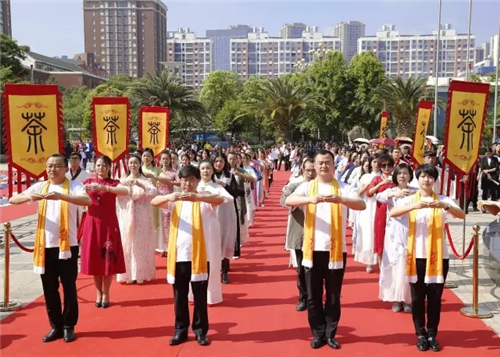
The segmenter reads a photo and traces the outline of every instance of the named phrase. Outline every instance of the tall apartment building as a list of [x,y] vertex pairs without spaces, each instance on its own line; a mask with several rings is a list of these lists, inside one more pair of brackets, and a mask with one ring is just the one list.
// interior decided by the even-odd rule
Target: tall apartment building
[[233,38],[247,38],[248,33],[252,31],[252,27],[245,25],[238,25],[236,26],[231,26],[227,29],[209,30],[206,31],[206,37],[212,41],[214,50],[213,65],[212,70],[224,70],[229,71],[231,63],[230,58],[230,40]]
[[167,48],[169,68],[179,74],[184,84],[188,85],[196,89],[201,88],[205,79],[211,71],[213,60],[213,45],[211,40],[207,38],[197,38],[195,34],[188,28],[185,29],[179,28],[177,32],[168,32]]
[[10,0],[0,0],[0,33],[12,36],[11,19],[11,13]]
[[[368,36],[358,39],[358,53],[370,51],[376,55],[382,63],[388,76],[393,77],[400,76],[404,78],[426,76],[434,76],[437,41],[437,29],[432,34],[422,35],[401,35],[393,25],[386,25],[373,36]],[[438,77],[455,77],[466,71],[467,47],[467,34],[459,34],[447,23],[441,30],[440,38],[439,65]],[[471,68],[474,60],[475,37],[471,35],[470,53]]]
[[297,64],[303,59],[308,63],[312,61],[313,56],[309,54],[309,50],[316,50],[321,46],[327,50],[336,50],[340,51],[341,45],[339,39],[331,36],[324,36],[314,28],[302,33],[301,38],[292,38],[270,37],[267,32],[256,32],[250,33],[246,39],[231,39],[231,70],[239,75],[242,80],[245,80],[252,76],[256,77],[261,76],[268,78],[274,78],[284,74],[295,72]]
[[358,48],[357,42],[359,38],[365,37],[365,24],[357,21],[350,21],[348,22],[342,22],[336,25],[333,32],[334,37],[338,37],[341,42],[341,49],[348,64],[357,52]]
[[95,65],[112,75],[124,74],[133,77],[142,77],[147,73],[153,73],[163,68],[161,62],[166,62],[167,10],[167,6],[160,0],[125,0],[117,1],[95,0],[83,0],[84,12],[85,53],[95,53]]
[[300,38],[302,37],[302,33],[307,30],[308,25],[301,23],[288,23],[283,25],[282,25],[280,29],[279,37],[284,38]]

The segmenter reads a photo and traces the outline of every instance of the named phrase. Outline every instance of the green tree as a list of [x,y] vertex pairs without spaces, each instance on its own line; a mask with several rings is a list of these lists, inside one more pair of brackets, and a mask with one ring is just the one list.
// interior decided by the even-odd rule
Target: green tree
[[178,76],[165,70],[154,74],[149,74],[144,78],[133,82],[129,88],[130,98],[132,107],[138,108],[143,105],[148,106],[155,106],[166,107],[170,108],[172,129],[185,129],[185,125],[190,125],[189,129],[200,129],[204,131],[211,127],[212,123],[206,112],[204,105],[197,99],[195,91],[190,87],[183,84]]
[[[380,110],[385,108],[391,115],[394,121],[396,131],[398,136],[412,137],[415,127],[416,116],[418,109],[418,105],[421,100],[426,100],[433,101],[434,97],[434,89],[426,85],[427,78],[423,77],[416,79],[410,78],[405,81],[400,76],[389,80],[380,85],[375,94],[374,102]],[[437,105],[444,106],[441,98]]]
[[[26,58],[25,52],[31,51],[30,50],[29,46],[19,45],[16,40],[5,34],[0,34],[0,68],[3,69],[7,68],[10,69],[10,73],[4,71],[2,74],[2,84],[5,83],[3,80],[6,80],[8,82],[16,82],[22,79],[27,76],[21,62],[23,60]],[[6,77],[7,73],[10,76]]]
[[373,105],[373,101],[377,88],[386,81],[385,71],[383,65],[375,55],[371,52],[363,52],[363,53],[355,55],[351,61],[347,70],[347,77],[350,85],[351,97],[349,108],[349,115],[346,119],[351,129],[357,125],[367,130],[372,137],[379,130],[380,122],[377,108]]
[[306,108],[312,108],[318,105],[316,93],[309,92],[307,86],[293,83],[292,76],[282,76],[275,79],[260,81],[256,91],[250,97],[245,98],[244,111],[248,113],[253,114],[258,118],[262,118],[264,126],[273,131],[276,137],[288,138],[292,129]]
[[243,87],[242,84],[234,73],[227,71],[218,70],[210,73],[203,83],[203,87],[199,95],[200,101],[204,104],[208,114],[215,119],[220,110],[221,111],[227,101],[233,101],[237,99]]
[[71,87],[66,90],[63,95],[63,112],[65,128],[84,128],[84,118],[88,110],[86,106],[89,89],[84,86],[76,87]]

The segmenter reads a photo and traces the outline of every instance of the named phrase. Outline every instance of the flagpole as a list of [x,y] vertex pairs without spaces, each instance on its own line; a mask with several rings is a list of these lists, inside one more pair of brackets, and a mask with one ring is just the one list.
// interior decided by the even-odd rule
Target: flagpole
[[434,110],[433,131],[433,136],[437,138],[437,130],[438,108],[438,88],[439,66],[440,46],[441,24],[441,18],[442,0],[439,0],[438,13],[438,25],[437,38],[436,49],[435,54],[436,52],[435,67],[434,74],[435,78],[435,82],[434,105]]
[[495,143],[496,139],[496,130],[498,110],[498,87],[499,75],[500,43],[500,15],[499,17],[499,24],[496,44],[497,48],[496,49],[496,58],[495,69],[496,73],[495,78],[495,84],[494,101],[494,105],[493,116],[494,114],[493,123],[493,143]]
[[466,80],[468,81],[470,77],[470,54],[471,36],[471,32],[472,4],[472,0],[469,0],[469,4],[468,23],[467,47],[466,68]]

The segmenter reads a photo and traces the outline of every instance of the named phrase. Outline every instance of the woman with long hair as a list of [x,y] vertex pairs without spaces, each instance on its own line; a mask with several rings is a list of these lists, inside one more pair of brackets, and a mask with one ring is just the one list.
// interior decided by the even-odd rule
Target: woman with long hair
[[419,351],[438,351],[442,348],[436,338],[440,321],[442,297],[443,290],[449,268],[449,257],[446,240],[445,225],[446,218],[450,215],[460,219],[465,219],[465,214],[454,202],[451,198],[443,195],[438,195],[432,190],[439,174],[438,170],[430,164],[425,164],[418,167],[415,174],[418,180],[419,188],[415,194],[401,199],[401,203],[391,209],[390,214],[392,218],[406,216],[408,229],[408,234],[405,264],[405,271],[406,281],[410,283],[413,321],[417,338],[416,346]]
[[[411,297],[409,284],[405,279],[405,270],[408,230],[408,224],[406,215],[398,218],[389,218],[388,220],[384,242],[384,249],[380,271],[379,284],[379,298],[383,301],[393,302],[392,311],[397,312],[404,311],[410,314],[411,310]],[[383,203],[387,203],[389,213],[393,207],[398,206],[402,199],[415,193],[415,189],[409,187],[409,183],[413,180],[413,172],[410,166],[406,162],[402,162],[396,167],[392,175],[393,181],[398,187],[387,190],[377,196],[377,200]]]
[[[177,171],[172,168],[171,163],[171,154],[168,152],[163,152],[160,158],[160,167],[162,171],[162,176],[166,176],[158,180],[157,188],[160,195],[166,195],[174,192],[174,188],[180,186],[180,183]],[[161,253],[161,255],[165,257],[167,253],[170,227],[170,212],[167,210],[160,210],[161,225],[163,229],[163,240],[158,242],[157,247],[157,251]]]
[[[367,197],[376,197],[376,195],[381,193],[388,189],[395,187],[392,178],[392,173],[394,166],[394,161],[393,157],[387,154],[383,154],[378,159],[377,164],[381,171],[381,175],[373,177],[373,178],[366,190]],[[374,233],[374,250],[377,255],[378,264],[380,266],[384,245],[384,241],[387,217],[387,204],[380,202],[376,202]]]
[[151,213],[151,198],[157,195],[157,190],[150,180],[143,175],[141,165],[141,157],[134,155],[130,155],[128,162],[128,172],[126,177],[122,178],[121,184],[128,188],[129,195],[118,197],[118,216],[125,258],[126,272],[117,276],[117,281],[121,282],[142,284],[155,278],[156,271],[155,266],[155,250],[156,240],[153,217]]
[[112,165],[111,159],[106,156],[100,156],[95,163],[96,178],[89,178],[83,182],[92,201],[92,205],[88,207],[86,218],[83,222],[81,248],[81,273],[85,275],[92,275],[97,293],[95,307],[109,308],[110,294],[110,288],[114,275],[125,272],[125,264],[120,232],[116,210],[116,197],[129,195],[128,189],[120,184],[118,180],[114,180],[110,176]]
[[223,222],[224,228],[221,233],[221,247],[222,267],[222,281],[225,285],[229,283],[228,274],[230,267],[230,259],[235,256],[239,256],[239,249],[241,240],[240,235],[240,226],[238,216],[238,210],[236,200],[240,197],[244,197],[244,189],[238,185],[235,176],[232,172],[227,157],[221,152],[217,152],[213,158],[214,174],[215,183],[221,186],[233,198],[231,206],[227,205],[222,205],[218,206],[217,213],[220,222]]

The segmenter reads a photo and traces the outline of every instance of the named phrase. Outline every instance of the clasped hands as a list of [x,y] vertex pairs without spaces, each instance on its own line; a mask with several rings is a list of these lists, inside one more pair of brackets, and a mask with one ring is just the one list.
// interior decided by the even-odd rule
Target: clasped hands
[[437,200],[433,200],[435,201],[421,201],[417,203],[414,205],[414,209],[434,208],[439,208],[443,209],[447,207],[447,205],[445,202]]
[[51,192],[45,194],[35,193],[31,194],[31,201],[39,201],[44,199],[47,200],[60,200],[62,197],[61,193],[57,192]]
[[310,203],[314,204],[323,203],[343,203],[343,199],[342,196],[336,195],[319,195],[319,194],[314,196],[310,198]]
[[108,186],[103,185],[94,183],[90,184],[86,184],[85,187],[87,191],[96,192],[108,191]]
[[175,201],[189,201],[193,202],[198,201],[199,195],[196,193],[190,192],[186,192],[188,193],[175,193],[173,196]]

